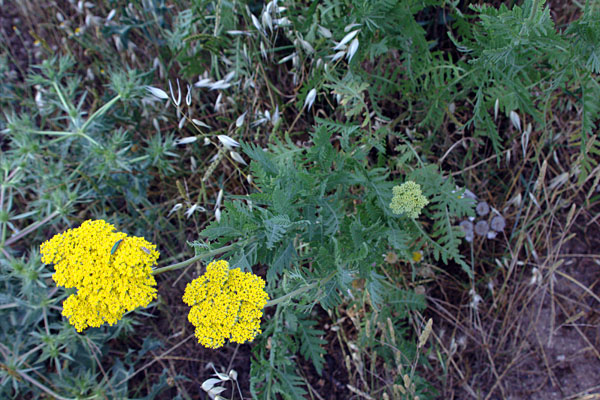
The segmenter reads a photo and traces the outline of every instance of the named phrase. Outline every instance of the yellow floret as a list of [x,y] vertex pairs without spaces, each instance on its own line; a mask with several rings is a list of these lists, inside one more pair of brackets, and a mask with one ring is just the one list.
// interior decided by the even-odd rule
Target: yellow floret
[[423,207],[427,205],[429,202],[426,197],[422,194],[420,185],[412,181],[408,181],[401,185],[393,187],[393,197],[389,206],[395,214],[405,214],[410,218],[417,218],[419,215]]
[[192,307],[188,315],[188,319],[195,327],[195,334],[198,339],[199,343],[209,348],[217,348],[223,346],[226,340],[237,343],[252,341],[257,334],[261,333],[260,322],[263,313],[263,309],[269,297],[264,290],[265,283],[263,279],[249,272],[243,272],[238,268],[229,270],[229,265],[227,261],[220,260],[211,262],[207,267],[206,273],[189,283],[184,291],[183,302]]
[[88,327],[98,327],[104,323],[112,325],[122,318],[123,314],[141,306],[147,306],[156,296],[156,282],[152,274],[152,268],[159,256],[156,246],[139,237],[130,237],[121,232],[115,232],[114,226],[102,220],[87,220],[78,228],[68,230],[55,236],[41,245],[42,261],[46,264],[54,264],[55,272],[52,279],[60,286],[77,289],[77,293],[67,298],[63,304],[63,313],[79,333]]

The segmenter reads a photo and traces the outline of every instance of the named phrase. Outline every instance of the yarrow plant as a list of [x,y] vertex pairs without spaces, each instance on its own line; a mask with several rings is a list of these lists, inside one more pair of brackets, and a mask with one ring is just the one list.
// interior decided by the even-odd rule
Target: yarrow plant
[[206,273],[195,279],[187,285],[183,298],[184,303],[192,307],[187,318],[195,327],[195,333],[199,343],[209,348],[217,348],[223,346],[226,340],[238,343],[244,343],[252,340],[261,332],[260,323],[264,308],[269,298],[268,294],[264,291],[265,281],[261,278],[249,272],[243,272],[238,268],[229,270],[229,262],[222,260],[211,262],[206,269]]
[[405,214],[410,218],[417,218],[419,215],[423,207],[427,205],[429,202],[426,197],[422,194],[421,186],[413,181],[407,181],[401,185],[393,187],[393,197],[389,206],[395,214]]
[[102,220],[87,220],[79,227],[56,235],[41,245],[42,262],[46,264],[54,264],[55,272],[52,277],[57,284],[66,288],[76,288],[77,292],[66,299],[63,304],[63,316],[69,318],[69,322],[80,332],[89,327],[98,327],[105,323],[113,325],[126,313],[138,307],[145,307],[157,296],[156,283],[151,267],[158,261],[159,253],[153,244],[140,237],[133,237],[121,232],[115,232],[114,226]]

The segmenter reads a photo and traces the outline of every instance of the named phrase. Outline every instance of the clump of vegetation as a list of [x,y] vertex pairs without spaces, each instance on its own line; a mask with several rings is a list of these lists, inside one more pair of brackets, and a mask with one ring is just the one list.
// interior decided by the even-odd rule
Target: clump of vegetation
[[[446,395],[453,373],[465,374],[452,360],[461,344],[453,335],[449,345],[443,336],[447,325],[461,326],[439,302],[429,309],[426,292],[456,290],[473,314],[483,307],[482,287],[505,300],[514,275],[503,260],[536,248],[537,240],[526,233],[553,216],[539,212],[540,202],[557,211],[582,190],[587,206],[595,205],[598,174],[596,128],[600,113],[600,8],[589,2],[577,9],[577,15],[563,25],[552,18],[550,5],[542,0],[526,0],[511,7],[442,0],[210,1],[178,1],[168,6],[158,0],[101,3],[63,2],[50,9],[26,0],[18,5],[0,51],[0,119],[0,264],[2,293],[0,307],[0,393],[7,398],[196,398],[202,394],[232,398],[348,398],[431,399]],[[561,112],[570,115],[569,131],[556,116]],[[489,393],[502,388],[497,372]],[[499,295],[492,283],[503,278]]]

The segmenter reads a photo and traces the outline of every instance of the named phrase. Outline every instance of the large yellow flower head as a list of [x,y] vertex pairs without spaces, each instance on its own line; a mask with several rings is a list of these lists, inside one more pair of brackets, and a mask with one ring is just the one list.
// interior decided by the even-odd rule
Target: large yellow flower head
[[401,185],[393,187],[393,197],[389,206],[395,214],[405,214],[410,218],[417,218],[423,207],[430,203],[422,193],[420,185],[412,181],[408,181]]
[[186,288],[183,298],[184,303],[192,307],[187,318],[195,327],[195,334],[198,339],[199,343],[209,348],[217,348],[223,346],[226,340],[238,343],[252,341],[257,334],[261,333],[260,324],[264,306],[269,298],[268,294],[264,291],[265,281],[260,277],[248,272],[243,272],[238,268],[230,270],[228,261],[219,260],[211,262],[207,267],[206,273],[189,283]]
[[131,237],[121,232],[115,232],[114,226],[102,220],[87,220],[79,227],[55,236],[41,245],[42,262],[46,264],[54,264],[55,272],[52,277],[57,284],[66,288],[77,288],[77,293],[70,296],[63,302],[63,313],[79,333],[88,327],[98,327],[105,322],[112,325],[122,318],[123,314],[141,306],[147,306],[156,296],[156,282],[152,274],[152,268],[159,256],[156,246],[139,237]]

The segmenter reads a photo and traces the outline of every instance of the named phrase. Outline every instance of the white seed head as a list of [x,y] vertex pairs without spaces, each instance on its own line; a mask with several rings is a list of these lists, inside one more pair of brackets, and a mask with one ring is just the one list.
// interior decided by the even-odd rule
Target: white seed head
[[274,24],[279,27],[286,27],[290,25],[291,25],[291,21],[286,17],[282,17],[274,20]]
[[318,31],[324,38],[329,39],[332,37],[332,34],[330,30],[325,27],[319,25],[318,29],[317,29]]
[[261,55],[265,61],[268,57],[268,55],[263,41],[261,41],[260,44],[260,49]]
[[520,131],[521,131],[521,123],[519,115],[514,111],[511,111],[510,114],[510,118],[511,122],[516,129]]
[[346,50],[342,50],[337,52],[333,55],[328,57],[332,58],[331,59],[331,62],[334,62],[344,57],[345,54],[346,56]]
[[207,124],[197,119],[192,119],[192,121],[195,125],[203,127],[209,129],[211,129],[211,127]]
[[181,101],[181,90],[179,81],[177,78],[177,84],[178,94],[177,98],[175,98],[172,85],[170,79],[169,82],[169,88],[171,96],[172,99],[176,106],[179,106]]
[[226,89],[232,86],[231,83],[229,83],[224,80],[219,80],[209,85],[211,91],[212,90],[219,90]]
[[250,14],[253,25],[255,26],[258,31],[262,33],[263,31],[262,27],[259,20],[252,14]]
[[168,99],[169,97],[167,93],[163,90],[155,87],[147,86],[146,85],[146,89],[154,96],[160,99]]
[[234,161],[244,165],[248,165],[247,164],[240,154],[234,151],[230,151],[230,155]]
[[262,25],[268,28],[270,32],[271,30],[272,32],[273,25],[272,18],[268,10],[266,10],[261,14]]
[[497,98],[494,105],[494,121],[496,121],[498,115],[499,109],[499,99]]
[[123,46],[120,37],[117,35],[113,35],[113,40],[115,44],[115,46],[118,52],[122,52],[123,50]]
[[209,378],[202,383],[201,388],[205,391],[207,392],[211,390],[215,387],[216,384],[220,384],[222,381],[221,379],[213,378]]
[[195,83],[194,86],[199,87],[210,87],[212,83],[212,80],[208,78],[204,78]]
[[361,30],[355,30],[345,35],[343,39],[332,49],[336,50],[339,50],[345,47],[345,45],[353,39],[360,31]]
[[187,137],[176,140],[175,144],[178,145],[183,145],[196,142],[197,141],[197,137],[195,136],[190,136],[192,137]]
[[186,105],[189,106],[191,105],[192,97],[191,92],[192,86],[188,84],[187,87],[187,92],[185,102],[186,100]]
[[359,46],[359,42],[357,38],[354,38],[350,44],[346,58],[348,58],[347,59],[349,63],[355,54]]
[[308,93],[305,99],[305,101],[304,106],[308,108],[309,111],[311,108],[316,98],[317,92],[315,88],[312,88]]
[[226,135],[218,135],[217,137],[222,144],[228,149],[234,148],[235,147],[239,147],[239,142],[236,141],[230,137]]
[[200,211],[205,212],[206,210],[205,208],[198,205],[198,204],[194,204],[184,213],[188,219],[195,211]]
[[218,95],[214,105],[214,111],[218,113],[223,107],[222,102],[221,104],[222,97],[222,93],[218,93],[220,94]]
[[222,187],[219,191],[215,204],[215,208],[219,208],[221,204],[223,197],[223,191]]
[[234,370],[233,369],[229,372],[228,376],[234,381],[236,381],[238,376],[238,373]]
[[247,111],[242,114],[236,119],[236,127],[239,128],[242,126],[243,126],[244,120],[247,113]]
[[44,99],[43,101],[42,93],[41,91],[37,91],[35,97],[35,102],[38,108],[42,108],[45,104]]
[[174,206],[169,212],[167,216],[168,217],[173,213],[177,211],[182,208],[182,204],[180,203],[178,203],[174,205]]

